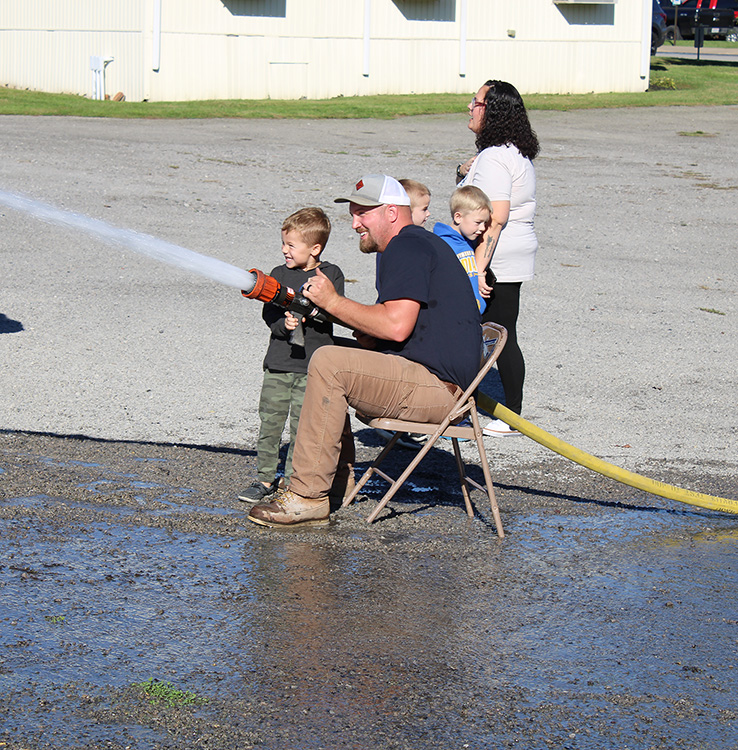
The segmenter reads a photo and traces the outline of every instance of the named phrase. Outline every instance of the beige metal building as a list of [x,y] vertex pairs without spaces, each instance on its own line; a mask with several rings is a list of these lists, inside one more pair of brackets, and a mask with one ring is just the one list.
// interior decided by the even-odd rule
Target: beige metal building
[[510,80],[524,93],[568,93],[645,90],[648,84],[651,0],[351,0],[21,0],[0,0],[0,85],[98,97],[123,92],[128,100],[168,101],[206,99],[320,98],[375,94],[470,92],[488,78]]

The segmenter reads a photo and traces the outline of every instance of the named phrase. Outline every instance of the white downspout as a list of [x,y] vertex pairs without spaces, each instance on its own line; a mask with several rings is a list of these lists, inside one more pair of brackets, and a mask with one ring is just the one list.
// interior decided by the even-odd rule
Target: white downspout
[[642,35],[641,58],[641,68],[640,77],[642,81],[646,81],[644,90],[648,88],[650,76],[650,59],[651,37],[652,13],[652,4],[651,0],[642,0]]
[[466,77],[467,40],[467,22],[468,0],[461,0],[460,10],[459,49],[459,77]]
[[152,70],[158,72],[160,68],[161,46],[161,22],[162,0],[154,0],[153,19],[152,59]]
[[369,77],[370,52],[370,32],[371,10],[371,0],[364,0],[364,22],[363,45],[363,77]]

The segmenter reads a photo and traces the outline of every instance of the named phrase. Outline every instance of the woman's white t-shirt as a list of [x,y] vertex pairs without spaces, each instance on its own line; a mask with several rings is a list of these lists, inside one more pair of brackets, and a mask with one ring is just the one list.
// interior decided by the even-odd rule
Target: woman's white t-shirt
[[491,267],[499,282],[519,282],[531,280],[534,276],[535,258],[538,245],[534,227],[536,181],[534,168],[531,161],[522,155],[514,145],[489,147],[479,153],[464,180],[459,185],[473,185],[482,189],[491,201],[509,201],[510,209],[507,223],[502,230],[492,260]]

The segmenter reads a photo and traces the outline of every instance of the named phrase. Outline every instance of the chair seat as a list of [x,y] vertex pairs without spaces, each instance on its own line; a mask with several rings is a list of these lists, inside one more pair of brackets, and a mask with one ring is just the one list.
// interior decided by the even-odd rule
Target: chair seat
[[[379,429],[391,432],[398,432],[431,435],[435,434],[439,427],[438,423],[427,423],[409,422],[395,419],[385,418],[372,418],[356,413],[358,419],[373,429]],[[450,425],[440,434],[446,437],[471,440],[475,438],[475,434],[472,427]]]

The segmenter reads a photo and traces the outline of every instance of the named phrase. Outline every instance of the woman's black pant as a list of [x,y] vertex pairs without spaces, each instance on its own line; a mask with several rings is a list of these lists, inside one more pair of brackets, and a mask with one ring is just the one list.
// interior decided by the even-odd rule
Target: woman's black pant
[[504,391],[506,406],[512,411],[520,415],[522,408],[523,386],[525,375],[525,362],[517,340],[516,326],[519,310],[521,282],[511,283],[496,282],[482,317],[482,322],[494,322],[506,327],[508,334],[508,339],[497,361],[497,366]]

